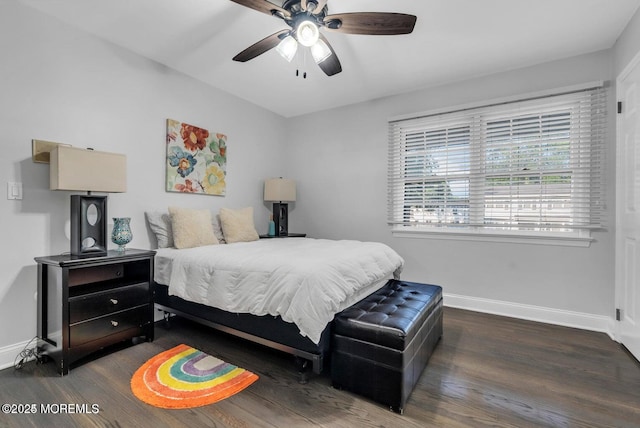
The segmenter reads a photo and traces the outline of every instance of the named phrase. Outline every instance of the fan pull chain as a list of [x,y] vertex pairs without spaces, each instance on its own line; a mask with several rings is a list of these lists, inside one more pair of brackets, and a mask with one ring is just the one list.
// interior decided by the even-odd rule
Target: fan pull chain
[[[296,77],[300,77],[301,73],[299,69],[305,67],[305,64],[307,60],[307,52],[305,48],[300,55],[300,50],[297,56],[297,58],[298,66],[296,70]],[[303,79],[307,79],[307,72],[303,70],[302,75]]]

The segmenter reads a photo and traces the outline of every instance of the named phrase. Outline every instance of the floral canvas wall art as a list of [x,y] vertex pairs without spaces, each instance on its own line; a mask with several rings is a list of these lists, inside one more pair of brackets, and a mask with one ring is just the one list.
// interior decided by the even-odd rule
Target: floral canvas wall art
[[171,119],[167,119],[166,147],[167,151],[166,164],[166,191],[188,193],[215,195],[225,195],[226,189],[226,157],[227,139],[226,135],[219,133],[210,133],[208,130]]

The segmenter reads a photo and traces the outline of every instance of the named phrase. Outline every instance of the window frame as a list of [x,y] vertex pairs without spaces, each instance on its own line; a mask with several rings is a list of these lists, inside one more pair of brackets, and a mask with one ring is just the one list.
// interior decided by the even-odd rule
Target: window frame
[[[602,90],[604,99],[602,116],[606,116],[606,94],[604,90],[604,82],[600,81],[515,97],[504,98],[487,103],[478,103],[389,119],[389,126],[394,123],[435,116],[444,117],[444,125],[433,124],[413,132],[437,132],[467,126],[472,134],[469,139],[469,156],[471,160],[468,174],[457,174],[468,177],[469,224],[436,224],[408,225],[394,219],[394,207],[400,200],[402,205],[406,206],[406,196],[398,195],[399,191],[394,192],[391,181],[394,169],[402,171],[403,164],[393,157],[391,128],[389,139],[389,182],[388,197],[389,223],[393,236],[413,238],[426,238],[525,243],[551,245],[589,246],[593,239],[591,231],[603,228],[603,224],[592,228],[567,227],[565,231],[549,230],[522,230],[485,224],[486,212],[486,193],[478,188],[477,184],[471,181],[480,179],[485,180],[490,175],[498,177],[499,173],[489,174],[485,171],[486,156],[486,126],[492,121],[506,120],[511,121],[516,117],[526,115],[526,111],[510,114],[503,112],[492,112],[491,107],[504,104],[524,102],[591,90]],[[542,117],[554,109],[539,104],[535,104],[529,108],[529,114]],[[563,170],[575,175],[584,174],[583,169],[571,167],[579,159],[570,153],[569,163]],[[458,119],[455,113],[476,110],[472,114],[476,119],[469,122],[469,115],[462,114]],[[542,169],[531,171],[541,177],[547,172]],[[480,145],[473,131],[483,134]],[[604,180],[605,170],[600,170],[600,180]],[[606,118],[598,125],[606,129]],[[604,150],[605,141],[601,141],[599,149]],[[454,176],[444,175],[446,181],[450,181]],[[572,116],[569,127],[576,126]],[[604,130],[600,129],[600,137],[604,139]],[[570,150],[574,143],[569,139]],[[575,210],[571,218],[577,218]],[[437,180],[436,177],[422,181]],[[602,220],[607,215],[601,213]],[[542,229],[546,228],[539,224],[538,228]],[[571,192],[575,191],[571,185]]]

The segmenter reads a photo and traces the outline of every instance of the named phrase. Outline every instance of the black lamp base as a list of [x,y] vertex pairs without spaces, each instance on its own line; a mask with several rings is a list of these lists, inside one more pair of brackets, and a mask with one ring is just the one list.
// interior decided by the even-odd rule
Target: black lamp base
[[[107,196],[79,195],[71,195],[70,235],[71,247],[71,255],[79,257],[98,257],[107,255]],[[90,213],[89,210],[93,205],[95,208],[95,212]]]
[[273,217],[275,225],[276,236],[288,236],[288,204],[284,203],[273,203]]

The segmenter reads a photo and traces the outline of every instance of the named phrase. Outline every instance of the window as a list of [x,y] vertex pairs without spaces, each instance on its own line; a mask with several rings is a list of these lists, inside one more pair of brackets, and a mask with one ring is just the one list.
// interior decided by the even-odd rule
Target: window
[[388,222],[397,230],[411,231],[456,230],[483,232],[526,234],[569,235],[603,226],[603,182],[605,115],[605,90],[601,87],[563,94],[389,122],[389,173]]

